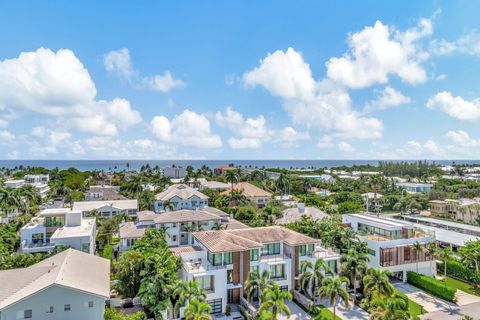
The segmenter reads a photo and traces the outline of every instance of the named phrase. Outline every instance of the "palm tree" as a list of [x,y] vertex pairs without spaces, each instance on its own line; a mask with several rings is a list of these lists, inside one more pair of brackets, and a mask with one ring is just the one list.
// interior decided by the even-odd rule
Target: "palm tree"
[[279,315],[283,315],[290,316],[291,312],[286,303],[285,302],[286,299],[291,300],[293,298],[291,293],[287,291],[282,291],[276,283],[273,288],[269,288],[265,290],[264,295],[264,300],[261,304],[259,310],[260,315],[264,314],[268,314],[268,319],[276,320]]
[[371,304],[371,308],[373,311],[370,316],[369,320],[408,320],[411,318],[407,311],[407,302],[403,299],[395,297],[386,297],[388,298],[375,299]]
[[8,188],[0,188],[0,207],[4,209],[6,215],[10,211],[20,206],[20,199],[17,192],[16,193],[14,189]]
[[427,252],[430,257],[431,257],[430,264],[430,268],[432,269],[433,265],[432,267],[433,262],[436,258],[438,251],[437,246],[435,242],[431,243],[427,246]]
[[225,230],[227,228],[228,224],[224,224],[217,222],[215,222],[211,229],[214,230]]
[[33,200],[38,198],[38,192],[34,186],[30,184],[28,184],[19,188],[18,191],[19,195],[24,198],[24,204],[25,214],[29,214],[30,202]]
[[[377,194],[383,182],[383,178],[382,176],[378,174],[373,174],[375,175],[370,175],[368,179],[369,184],[374,194],[374,209],[377,214],[379,214],[377,196]],[[368,212],[368,207],[367,210]]]
[[251,271],[249,274],[245,283],[245,291],[247,295],[247,298],[251,303],[256,293],[258,296],[259,302],[261,305],[263,298],[263,294],[266,289],[271,289],[275,285],[274,281],[270,279],[269,271],[264,270],[261,276],[258,271]]
[[365,273],[367,269],[367,264],[369,260],[368,256],[363,252],[358,251],[354,249],[350,249],[347,253],[342,255],[341,260],[341,273],[344,275],[349,277],[350,281],[353,286],[354,292],[354,300],[355,302],[358,282],[362,277]]
[[311,261],[303,261],[301,265],[300,273],[301,273],[299,281],[302,289],[304,292],[309,294],[311,299],[315,302],[315,298],[317,290],[325,276],[326,273],[331,272],[331,270],[323,259],[317,259],[314,265]]
[[418,256],[420,252],[423,252],[424,248],[417,240],[413,245],[413,250],[415,253],[416,267],[416,271],[418,274]]
[[212,318],[210,314],[208,314],[212,311],[212,307],[206,302],[200,300],[196,298],[192,298],[189,302],[189,303],[185,310],[184,315],[186,320],[212,320]]
[[171,200],[165,200],[163,203],[163,208],[166,212],[168,208],[168,211],[173,211],[175,208],[175,206]]
[[230,202],[231,200],[232,202],[232,197],[234,188],[234,184],[237,180],[238,182],[239,175],[239,171],[236,169],[232,170],[227,170],[225,174],[226,176],[227,182],[228,180],[231,184],[230,196],[231,198]]
[[326,277],[328,278],[323,279],[322,284],[318,291],[319,298],[328,298],[329,305],[333,307],[333,319],[336,319],[336,306],[340,299],[342,300],[347,308],[349,307],[349,302],[348,293],[345,287],[349,286],[349,279],[343,276],[338,278]]
[[172,294],[178,296],[178,299],[175,305],[174,310],[177,315],[180,309],[180,308],[186,304],[186,302],[191,300],[194,298],[200,301],[205,301],[206,297],[206,293],[204,289],[200,288],[198,282],[194,281],[188,281],[184,280],[179,282],[179,283]]
[[442,249],[438,252],[438,256],[441,261],[443,262],[444,266],[444,282],[447,278],[447,265],[448,261],[452,259],[453,255],[453,253],[451,245],[447,247],[443,249]]
[[290,180],[288,175],[284,172],[282,172],[279,176],[276,182],[276,186],[277,190],[280,190],[283,194],[287,194],[289,190],[290,186]]
[[129,195],[131,196],[135,196],[143,191],[143,184],[142,177],[140,176],[132,176],[125,184],[123,187],[123,191]]
[[364,293],[366,297],[372,297],[372,295],[380,295],[391,296],[394,292],[394,288],[390,282],[389,277],[393,275],[391,271],[387,270],[382,270],[374,268],[367,269],[366,276],[363,277]]

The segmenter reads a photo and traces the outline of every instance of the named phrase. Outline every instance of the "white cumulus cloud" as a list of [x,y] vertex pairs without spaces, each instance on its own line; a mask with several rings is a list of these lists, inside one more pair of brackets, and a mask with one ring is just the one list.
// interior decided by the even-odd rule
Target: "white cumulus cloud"
[[469,121],[475,121],[480,120],[480,99],[467,100],[460,96],[453,96],[451,92],[442,91],[428,99],[426,106],[431,109],[439,109],[446,113],[452,117],[460,120]]
[[134,71],[131,64],[131,60],[129,51],[127,48],[123,48],[123,49],[111,51],[104,55],[104,63],[105,69],[109,72],[115,73],[124,78],[128,80],[134,75]]
[[364,109],[364,112],[371,112],[375,110],[384,110],[389,108],[398,106],[410,103],[411,101],[410,97],[404,95],[399,91],[389,86],[380,91],[377,91],[375,99],[367,102]]

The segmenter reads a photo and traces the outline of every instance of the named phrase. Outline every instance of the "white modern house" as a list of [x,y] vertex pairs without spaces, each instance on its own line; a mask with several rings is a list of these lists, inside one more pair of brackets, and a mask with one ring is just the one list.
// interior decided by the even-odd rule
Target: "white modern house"
[[68,208],[58,208],[56,209],[45,209],[24,226],[20,229],[21,237],[21,250],[26,253],[51,252],[55,247],[60,246],[70,247],[93,255],[95,250],[96,218],[87,218],[82,216],[82,212],[78,211],[73,211]]
[[25,175],[24,178],[25,183],[30,184],[48,184],[49,180],[49,175],[47,174],[28,174],[30,175]]
[[155,196],[154,211],[157,213],[161,213],[167,211],[179,210],[186,209],[192,210],[197,209],[201,209],[206,206],[208,206],[208,197],[204,194],[185,184],[175,184],[170,186],[160,193]]
[[47,175],[25,175],[23,180],[18,179],[16,180],[9,180],[5,181],[5,186],[14,189],[19,188],[27,184],[34,186],[37,190],[40,197],[45,198],[50,190],[50,187],[48,186],[49,176]]
[[163,176],[169,178],[184,178],[187,174],[186,168],[182,167],[179,167],[174,166],[170,167],[166,167],[162,169]]
[[110,261],[106,259],[71,249],[68,249],[27,268],[6,270],[0,271],[0,320],[28,319],[37,320],[86,320],[104,320],[105,301],[110,297]]
[[433,186],[432,184],[424,183],[419,183],[403,182],[399,182],[395,184],[399,187],[405,188],[405,190],[409,193],[426,193],[430,192]]
[[[365,214],[342,214],[343,223],[359,233],[361,240],[366,242],[368,246],[369,256],[369,266],[387,269],[393,272],[397,278],[407,281],[407,271],[414,271],[432,277],[436,276],[436,264],[434,261],[434,257],[428,254],[427,247],[436,241],[435,232],[416,227],[412,223]],[[418,252],[413,247],[417,242],[422,246],[422,250]]]
[[140,238],[144,235],[146,228],[151,227],[165,231],[167,244],[171,247],[192,245],[193,241],[192,232],[203,230],[211,230],[216,228],[229,229],[249,228],[247,226],[231,218],[227,214],[220,210],[214,208],[206,207],[205,209],[172,211],[160,214],[156,214],[150,211],[142,211],[137,213],[137,222],[130,222],[122,223],[119,228],[120,242],[120,251],[125,251],[130,249],[135,243]]
[[277,226],[272,227],[249,228],[234,230],[204,231],[193,233],[194,244],[190,246],[170,248],[174,253],[182,259],[183,265],[181,272],[181,278],[196,281],[207,291],[207,301],[212,307],[212,313],[217,314],[224,313],[227,304],[249,304],[244,296],[244,285],[250,271],[257,271],[261,273],[265,270],[269,271],[271,279],[277,283],[282,290],[292,290],[295,286],[295,280],[298,279],[301,261],[307,260],[314,261],[318,258],[323,258],[335,273],[338,268],[340,254],[321,247],[319,241],[291,230]]
[[110,218],[124,212],[133,217],[136,216],[138,209],[138,201],[135,199],[128,199],[124,200],[110,200],[88,201],[73,202],[73,211],[80,211],[85,216],[89,216],[92,212],[96,211],[100,217],[108,217]]

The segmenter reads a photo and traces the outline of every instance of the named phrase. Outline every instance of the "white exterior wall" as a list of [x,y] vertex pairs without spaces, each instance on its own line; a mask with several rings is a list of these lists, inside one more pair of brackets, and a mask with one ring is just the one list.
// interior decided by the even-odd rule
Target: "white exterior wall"
[[[32,309],[32,320],[86,320],[103,320],[104,316],[105,298],[94,295],[81,292],[76,290],[54,285],[0,311],[0,320],[10,320],[23,319],[24,315],[24,310]],[[71,304],[71,311],[64,311],[64,304]],[[46,313],[52,305],[54,309],[54,313]],[[93,308],[88,308],[88,302],[93,300]]]
[[[188,209],[193,210],[198,208],[201,209],[208,205],[208,199],[200,199],[198,196],[194,195],[189,198],[185,200],[182,199],[177,196],[172,197],[169,201],[173,204],[176,204],[174,208],[174,212],[176,210]],[[163,202],[162,200],[156,200],[154,204],[154,211],[157,213],[165,211],[164,209]]]

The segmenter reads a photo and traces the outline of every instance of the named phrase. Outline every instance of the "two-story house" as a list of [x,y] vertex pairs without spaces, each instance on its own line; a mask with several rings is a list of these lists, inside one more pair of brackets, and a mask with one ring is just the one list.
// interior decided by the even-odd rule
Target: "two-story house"
[[78,211],[73,211],[68,208],[57,208],[55,209],[45,209],[24,226],[20,229],[21,239],[21,250],[26,253],[49,252],[53,250],[56,246],[61,246],[70,247],[87,253],[94,254],[95,249],[96,222],[95,218],[87,218],[82,216],[82,212]]
[[88,201],[73,202],[73,211],[78,211],[82,212],[84,216],[89,216],[93,212],[97,212],[100,217],[106,217],[110,218],[115,216],[121,213],[127,213],[130,217],[135,217],[138,211],[138,201],[135,199],[128,199],[124,200],[110,200]]
[[[233,185],[233,189],[241,192],[246,198],[259,207],[263,207],[267,205],[267,203],[272,199],[272,194],[248,182],[240,182]],[[230,195],[232,191],[231,185],[227,190],[221,193],[225,195]]]
[[305,260],[315,261],[319,258],[323,258],[330,266],[332,270],[337,271],[340,258],[339,254],[320,246],[320,241],[285,228],[278,226],[271,227],[249,228],[234,230],[203,231],[193,233],[194,242],[193,246],[170,248],[176,254],[183,260],[182,279],[197,281],[203,289],[207,291],[207,301],[212,307],[212,313],[224,313],[227,304],[245,303],[244,290],[245,282],[250,272],[255,270],[261,273],[266,269],[269,273],[271,278],[284,290],[292,290],[295,286],[295,282],[299,276],[301,262]]
[[185,184],[175,184],[170,186],[160,193],[155,196],[154,210],[156,213],[160,213],[170,211],[185,209],[201,209],[208,205],[208,201],[209,197],[204,194]]
[[0,271],[0,320],[24,319],[41,320],[45,319],[58,320],[62,319],[77,320],[104,320],[105,301],[110,298],[110,260],[70,249],[64,251],[26,268],[4,270]]
[[122,223],[119,228],[120,242],[120,251],[124,251],[128,250],[134,245],[137,240],[143,236],[147,227],[153,227],[159,230],[165,230],[167,244],[171,247],[192,245],[193,241],[192,232],[207,230],[211,230],[217,228],[233,229],[248,228],[247,226],[233,219],[229,218],[227,214],[220,210],[214,208],[206,207],[204,209],[192,210],[184,210],[172,211],[160,214],[156,214],[151,211],[142,211],[137,213],[137,222],[130,222]]
[[99,185],[101,186],[90,186],[88,190],[85,193],[85,201],[101,201],[122,200],[127,199],[119,193],[119,186]]
[[[432,277],[436,276],[436,263],[434,263],[434,257],[428,253],[427,248],[430,244],[436,242],[435,232],[416,227],[410,223],[393,219],[385,218],[364,214],[344,214],[342,217],[343,223],[359,233],[359,238],[367,243],[369,252],[369,266],[387,269],[393,272],[397,278],[407,281],[407,271],[414,271]],[[423,250],[418,251],[414,249],[414,245],[418,242],[421,246]]]

